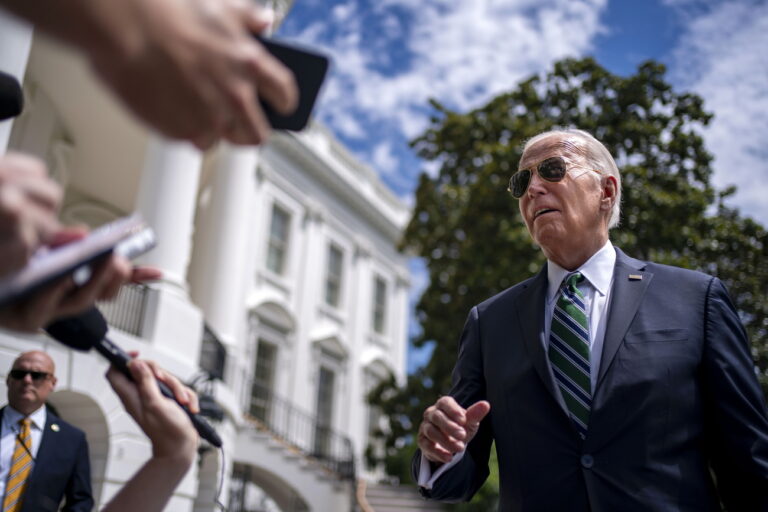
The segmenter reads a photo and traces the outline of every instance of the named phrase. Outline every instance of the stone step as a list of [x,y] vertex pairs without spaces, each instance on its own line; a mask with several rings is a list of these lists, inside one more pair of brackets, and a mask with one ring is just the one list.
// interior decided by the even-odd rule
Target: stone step
[[418,501],[410,501],[406,502],[402,501],[394,502],[383,502],[369,501],[369,505],[375,512],[382,512],[382,509],[391,510],[433,510],[438,511],[444,509],[441,505],[436,503],[423,500]]
[[443,512],[445,509],[441,507],[434,507],[435,503],[426,502],[425,502],[411,506],[401,506],[375,505],[370,505],[374,512]]
[[446,510],[442,504],[425,500],[421,497],[417,490],[414,486],[397,486],[377,484],[368,484],[365,493],[368,503],[374,512],[414,512],[427,511],[436,512]]
[[372,497],[377,496],[406,497],[412,497],[418,499],[422,499],[417,489],[413,486],[393,486],[389,485],[385,486],[377,485],[369,485],[366,488],[366,496]]

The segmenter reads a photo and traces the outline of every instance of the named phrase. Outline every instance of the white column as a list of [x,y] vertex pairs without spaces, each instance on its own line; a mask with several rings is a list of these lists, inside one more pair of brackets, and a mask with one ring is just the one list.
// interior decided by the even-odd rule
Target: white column
[[355,303],[352,306],[351,314],[355,316],[355,322],[356,340],[364,349],[370,342],[370,335],[372,331],[372,285],[373,281],[372,250],[371,246],[367,240],[360,238],[355,241],[355,252],[354,259],[355,263],[356,287],[354,293],[356,297]]
[[249,250],[256,188],[255,171],[258,160],[258,150],[252,147],[237,147],[222,143],[217,156],[209,199],[204,218],[198,224],[194,245],[194,259],[189,278],[192,299],[204,312],[207,321],[224,343],[231,347],[243,342],[245,327],[244,300],[248,285],[252,283],[249,273],[249,259],[254,256]]
[[297,325],[296,342],[293,349],[293,362],[294,374],[287,398],[294,404],[314,414],[318,374],[318,356],[310,336],[318,318],[318,304],[321,299],[320,287],[322,282],[320,276],[324,275],[321,264],[324,259],[323,226],[327,213],[321,203],[309,198],[305,200],[305,210],[301,225],[303,245],[299,270],[294,283],[294,295],[293,300],[299,320]]
[[180,361],[193,366],[197,365],[202,337],[202,316],[198,308],[191,303],[187,295],[186,273],[190,258],[194,216],[202,156],[191,144],[167,140],[153,135],[149,141],[145,163],[136,204],[136,208],[156,233],[158,243],[157,247],[142,257],[139,263],[158,267],[163,273],[162,281],[151,286],[144,312],[144,323],[141,335],[158,348]]
[[[6,12],[0,8],[0,70],[9,73],[18,79],[21,84],[23,80],[31,46],[33,30],[31,26]],[[13,119],[0,122],[0,155],[6,151],[12,127]]]
[[352,414],[348,431],[354,445],[356,463],[361,470],[365,467],[363,454],[366,447],[367,435],[367,404],[365,398],[364,364],[370,362],[371,353],[376,351],[371,347],[369,336],[371,332],[371,300],[370,302],[372,275],[372,247],[366,239],[360,237],[355,239],[350,276],[354,279],[351,294],[352,299],[347,310],[349,317],[352,321],[350,326],[353,342],[353,352],[352,359],[353,377]]
[[136,205],[136,209],[142,214],[145,220],[155,231],[158,242],[157,247],[140,259],[140,263],[159,267],[163,272],[163,280],[177,287],[184,292],[187,288],[186,273],[190,258],[191,244],[195,206],[202,158],[201,153],[189,143],[170,141],[153,135],[149,142]]

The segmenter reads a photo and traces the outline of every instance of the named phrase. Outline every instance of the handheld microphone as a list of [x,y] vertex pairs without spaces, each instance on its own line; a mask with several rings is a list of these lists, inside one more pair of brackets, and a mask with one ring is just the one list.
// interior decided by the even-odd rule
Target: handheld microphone
[[[108,327],[104,316],[94,307],[81,314],[56,321],[45,327],[45,331],[56,340],[73,349],[86,352],[93,348],[129,379],[133,380],[128,367],[128,362],[132,359],[124,350],[106,338]],[[193,425],[201,437],[217,448],[222,446],[222,441],[211,425],[199,414],[192,413],[184,406],[179,404],[189,417]],[[178,403],[172,392],[163,382],[157,381],[159,387],[162,394]]]
[[24,99],[20,83],[13,75],[0,71],[0,121],[12,118],[18,115],[23,111]]

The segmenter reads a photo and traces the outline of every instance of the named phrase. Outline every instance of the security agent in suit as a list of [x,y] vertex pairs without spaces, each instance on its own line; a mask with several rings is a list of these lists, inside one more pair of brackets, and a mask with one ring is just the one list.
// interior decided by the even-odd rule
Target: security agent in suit
[[[528,230],[549,261],[539,274],[473,307],[464,327],[451,392],[426,410],[418,431],[418,447],[412,469],[425,497],[448,502],[469,500],[487,478],[490,446],[495,440],[500,472],[500,511],[711,511],[755,511],[768,510],[768,423],[764,397],[757,381],[746,334],[724,286],[717,278],[687,270],[632,259],[610,244],[607,231],[619,221],[620,175],[608,150],[588,133],[573,130],[541,134],[526,143],[517,175],[509,182]],[[552,336],[562,281],[576,271],[585,278],[579,286],[588,325],[586,418],[582,426],[574,408],[572,381],[563,378],[550,353],[562,347]]]
[[43,351],[30,351],[22,354],[15,360],[6,381],[8,389],[8,405],[0,410],[2,428],[0,443],[0,495],[5,496],[10,463],[19,429],[19,420],[28,416],[31,420],[33,468],[27,480],[26,488],[21,496],[23,512],[57,511],[63,498],[65,502],[61,510],[69,512],[86,512],[92,510],[93,504],[87,441],[83,432],[63,421],[46,408],[45,401],[55,386],[56,382],[54,361]]

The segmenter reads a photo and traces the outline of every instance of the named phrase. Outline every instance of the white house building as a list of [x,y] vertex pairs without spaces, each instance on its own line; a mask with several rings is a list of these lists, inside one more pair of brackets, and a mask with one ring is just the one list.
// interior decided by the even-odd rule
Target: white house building
[[[197,387],[224,443],[223,453],[202,445],[199,460],[179,487],[167,511],[212,511],[222,475],[221,501],[231,510],[348,511],[355,507],[356,480],[379,476],[362,462],[371,427],[378,417],[365,402],[366,391],[391,372],[403,380],[405,371],[409,277],[406,257],[395,248],[411,212],[378,178],[375,172],[357,160],[320,125],[314,124],[303,133],[276,134],[264,148],[220,146],[206,153],[153,134],[126,114],[77,55],[0,11],[0,68],[22,79],[27,104],[21,117],[0,124],[0,148],[30,152],[45,160],[53,176],[66,190],[62,219],[95,227],[138,210],[156,233],[159,245],[139,261],[162,268],[164,279],[146,286],[124,287],[116,302],[102,305],[113,341],[154,360]],[[103,505],[148,458],[150,447],[103,378],[107,365],[94,353],[75,353],[42,335],[24,336],[5,331],[0,332],[0,376],[4,377],[18,353],[35,348],[48,351],[57,363],[58,386],[50,401],[64,419],[86,431],[90,443],[93,484],[97,505]]]

